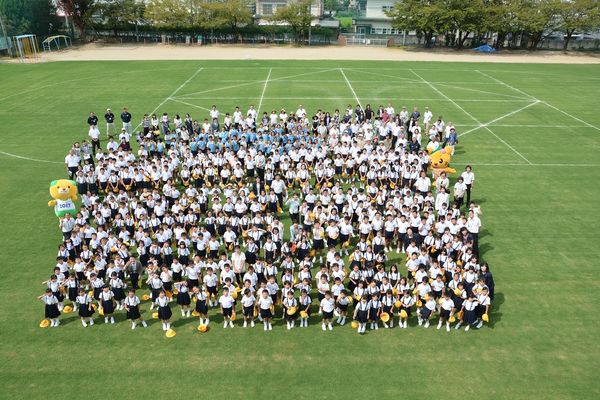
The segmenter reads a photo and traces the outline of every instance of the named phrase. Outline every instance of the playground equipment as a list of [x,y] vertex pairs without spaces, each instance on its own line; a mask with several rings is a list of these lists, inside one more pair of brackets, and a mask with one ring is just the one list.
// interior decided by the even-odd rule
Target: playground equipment
[[15,47],[16,57],[19,58],[21,63],[29,62],[30,63],[38,62],[40,58],[36,35],[30,34],[24,34],[26,35],[13,36],[13,43]]
[[[65,49],[71,47],[71,37],[64,35],[55,35],[47,38],[42,42],[44,52],[51,52],[53,49],[53,45],[55,50],[61,50],[61,47]],[[60,45],[62,40],[62,46]]]

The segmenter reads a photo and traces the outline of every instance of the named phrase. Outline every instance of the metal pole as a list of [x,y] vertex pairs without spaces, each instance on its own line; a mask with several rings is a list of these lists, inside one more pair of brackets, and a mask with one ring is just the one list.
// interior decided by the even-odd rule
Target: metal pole
[[10,57],[12,57],[11,44],[12,43],[9,39],[6,32],[5,26],[3,21],[2,14],[0,14],[0,27],[2,31],[2,34],[6,41],[7,48],[9,56]]

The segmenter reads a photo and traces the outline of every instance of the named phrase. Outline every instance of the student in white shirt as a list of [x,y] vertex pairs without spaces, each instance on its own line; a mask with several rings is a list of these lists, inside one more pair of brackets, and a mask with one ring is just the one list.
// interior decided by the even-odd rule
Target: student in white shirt
[[460,175],[463,179],[464,183],[466,186],[466,202],[465,204],[469,205],[471,202],[471,191],[473,187],[475,178],[475,176],[470,165],[467,165],[464,172]]
[[257,306],[259,309],[259,313],[263,321],[265,331],[272,330],[272,319],[273,315],[272,311],[273,301],[269,295],[268,290],[264,289],[260,295],[257,301]]
[[234,298],[230,295],[228,287],[224,287],[222,296],[220,297],[218,301],[220,305],[221,312],[223,316],[224,320],[224,324],[223,328],[227,328],[227,326],[234,329],[234,325],[232,319],[234,303],[235,302]]
[[325,331],[328,329],[331,331],[333,329],[332,324],[333,312],[335,308],[335,299],[334,301],[331,291],[326,291],[324,297],[320,303],[320,311],[322,314],[322,330]]

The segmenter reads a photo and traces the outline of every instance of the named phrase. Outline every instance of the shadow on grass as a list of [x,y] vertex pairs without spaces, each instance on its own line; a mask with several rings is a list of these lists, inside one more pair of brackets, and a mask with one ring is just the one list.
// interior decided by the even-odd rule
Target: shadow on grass
[[490,329],[494,329],[495,325],[502,320],[502,313],[500,310],[501,306],[505,301],[505,295],[501,292],[494,292],[494,298],[492,302],[492,309],[490,315],[490,321],[487,325]]

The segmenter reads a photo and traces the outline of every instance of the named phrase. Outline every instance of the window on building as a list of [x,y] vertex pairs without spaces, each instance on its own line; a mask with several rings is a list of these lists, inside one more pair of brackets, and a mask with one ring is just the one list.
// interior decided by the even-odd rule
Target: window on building
[[262,15],[273,15],[273,5],[271,4],[263,4],[262,7]]

